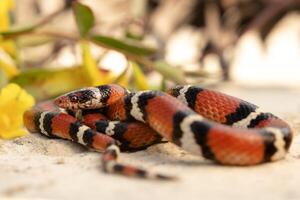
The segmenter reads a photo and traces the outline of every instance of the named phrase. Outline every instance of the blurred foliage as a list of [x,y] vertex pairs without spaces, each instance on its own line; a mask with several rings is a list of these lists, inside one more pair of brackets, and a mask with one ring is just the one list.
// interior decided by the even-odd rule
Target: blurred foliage
[[169,79],[172,80],[177,83],[184,84],[185,80],[184,73],[178,68],[170,68],[170,67],[166,62],[162,61],[157,61],[153,66],[155,70],[159,72],[163,75],[165,79]]
[[[152,60],[157,51],[156,49],[141,44],[140,38],[135,40],[131,37],[121,39],[99,34],[93,34],[92,31],[96,20],[92,11],[87,5],[74,1],[71,7],[77,26],[79,35],[68,35],[55,30],[46,30],[41,28],[62,12],[63,9],[52,14],[40,20],[36,23],[19,27],[9,27],[9,17],[14,3],[10,0],[2,0],[0,3],[0,15],[0,47],[9,57],[10,62],[0,59],[0,68],[4,77],[10,82],[16,83],[25,89],[34,96],[37,100],[48,99],[69,91],[82,87],[112,83],[116,83],[139,90],[145,90],[150,88],[146,73],[155,70],[167,79],[175,83],[185,83],[183,73],[179,69],[162,62],[157,62]],[[33,42],[36,47],[45,43],[53,42],[57,39],[69,40],[80,46],[82,62],[80,65],[67,68],[65,66],[61,66],[55,69],[50,69],[45,66],[37,68],[22,67],[22,70],[19,68],[25,64],[17,58],[17,50],[13,41],[36,36],[38,41],[40,37],[49,38],[53,38],[54,40],[45,39],[43,42]],[[117,75],[110,71],[103,70],[98,66],[99,60],[92,55],[91,48],[91,43],[105,49],[118,51],[126,57],[128,63],[126,68],[121,74]]]
[[27,70],[23,72],[19,75],[11,79],[11,81],[20,85],[38,99],[44,99],[48,97],[53,97],[66,91],[74,90],[74,89],[85,86],[88,86],[89,81],[84,73],[82,73],[82,67],[77,66],[72,68],[62,69],[33,69]]
[[89,86],[90,85],[100,85],[106,83],[104,82],[109,82],[109,80],[104,80],[107,79],[98,69],[96,61],[93,58],[91,54],[90,45],[88,41],[82,40],[81,42],[82,60],[82,72],[87,78]]
[[[243,34],[250,30],[257,30],[264,40],[274,26],[286,13],[300,8],[299,0],[277,0],[273,1],[255,0],[251,1],[231,0],[202,1],[192,0],[188,1],[182,0],[175,1],[171,0],[148,0],[143,3],[139,1],[128,1],[129,4],[137,4],[135,13],[126,18],[118,25],[123,32],[117,36],[104,35],[101,29],[102,19],[97,19],[90,7],[75,0],[64,0],[65,5],[51,14],[40,18],[35,22],[16,26],[12,22],[15,4],[13,0],[0,0],[0,87],[9,82],[15,82],[27,90],[39,100],[48,99],[77,88],[110,83],[117,83],[132,89],[142,90],[149,89],[157,89],[162,90],[170,84],[185,84],[187,79],[192,80],[212,79],[210,74],[204,72],[204,58],[211,54],[216,55],[220,69],[219,77],[213,76],[223,80],[228,80],[230,63],[233,59],[232,51]],[[192,71],[184,71],[178,66],[171,66],[162,58],[166,57],[167,41],[173,33],[186,24],[194,26],[203,34],[203,41],[199,48],[199,54],[195,57],[199,69]],[[116,51],[124,55],[128,66],[119,74],[115,74],[108,65],[107,70],[103,70],[101,64],[106,53],[111,50]],[[76,23],[77,33],[67,33],[51,28],[51,24],[57,23],[54,19],[69,9]],[[74,61],[71,67],[58,64],[55,69],[50,69],[49,62],[44,61],[55,61],[65,47],[72,47]],[[52,47],[50,52],[38,60],[25,59],[22,55],[27,47],[36,48],[42,47],[44,44]],[[148,35],[152,36],[157,44],[157,49],[144,44]],[[150,74],[159,74],[161,79],[154,84],[148,78]],[[153,25],[161,21],[165,24],[161,27],[163,34],[159,34]],[[103,53],[99,55],[94,54],[95,49]],[[81,52],[77,54],[76,46]],[[114,30],[120,28],[113,26]]]

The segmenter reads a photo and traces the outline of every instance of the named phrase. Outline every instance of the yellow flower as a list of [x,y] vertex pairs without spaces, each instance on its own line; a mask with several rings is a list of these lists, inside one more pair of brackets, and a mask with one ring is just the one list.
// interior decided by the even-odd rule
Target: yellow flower
[[17,85],[12,83],[5,86],[5,87],[0,90],[0,138],[7,139],[22,136],[26,134],[26,132],[23,128],[23,113],[29,108],[34,105],[35,102],[33,97],[20,87]]

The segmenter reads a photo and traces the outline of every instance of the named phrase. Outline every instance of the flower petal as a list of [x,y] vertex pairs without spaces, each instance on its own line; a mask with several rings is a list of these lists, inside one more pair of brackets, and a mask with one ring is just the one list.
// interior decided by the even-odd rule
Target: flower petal
[[20,87],[16,84],[11,83],[7,85],[0,90],[0,137],[6,139],[26,135],[26,131],[20,128],[23,126],[23,113],[32,106],[33,106],[35,102],[33,97]]

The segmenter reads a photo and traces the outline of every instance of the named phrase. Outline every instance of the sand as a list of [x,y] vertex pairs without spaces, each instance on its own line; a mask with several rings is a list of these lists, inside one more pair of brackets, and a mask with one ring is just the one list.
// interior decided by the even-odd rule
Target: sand
[[190,154],[169,143],[154,145],[146,150],[134,153],[122,153],[121,162],[142,166],[154,171],[178,176],[179,180],[171,182],[162,182],[136,179],[104,174],[101,170],[100,154],[86,149],[77,144],[62,140],[51,139],[35,134],[29,134],[24,137],[8,141],[0,140],[0,200],[13,199],[31,200],[41,199],[45,200],[56,199],[72,200],[83,199],[121,199],[125,200],[134,199],[147,199],[151,200],[162,199],[241,199],[276,199],[300,199],[300,191],[299,187],[300,179],[300,137],[296,137],[300,129],[300,102],[296,102],[300,95],[300,91],[296,90],[268,89],[263,90],[228,87],[219,88],[234,95],[240,96],[255,103],[287,120],[294,128],[296,134],[290,152],[284,160],[272,163],[248,167],[231,167],[219,166]]

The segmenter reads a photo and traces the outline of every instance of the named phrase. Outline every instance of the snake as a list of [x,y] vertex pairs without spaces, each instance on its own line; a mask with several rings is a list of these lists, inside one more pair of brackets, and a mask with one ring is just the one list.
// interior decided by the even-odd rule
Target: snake
[[38,104],[24,113],[24,125],[31,132],[37,132],[48,137],[67,139],[103,153],[101,159],[104,172],[143,178],[151,178],[165,180],[174,179],[175,177],[154,172],[130,165],[119,163],[118,159],[120,152],[141,150],[158,143],[171,142],[188,152],[202,157],[220,165],[249,166],[283,159],[287,153],[291,144],[294,132],[288,123],[269,112],[265,112],[255,105],[246,101],[214,90],[206,89],[196,85],[179,85],[169,89],[165,92],[152,90],[140,91],[130,91],[118,84],[109,84],[92,87],[85,87],[62,95],[51,101]]

